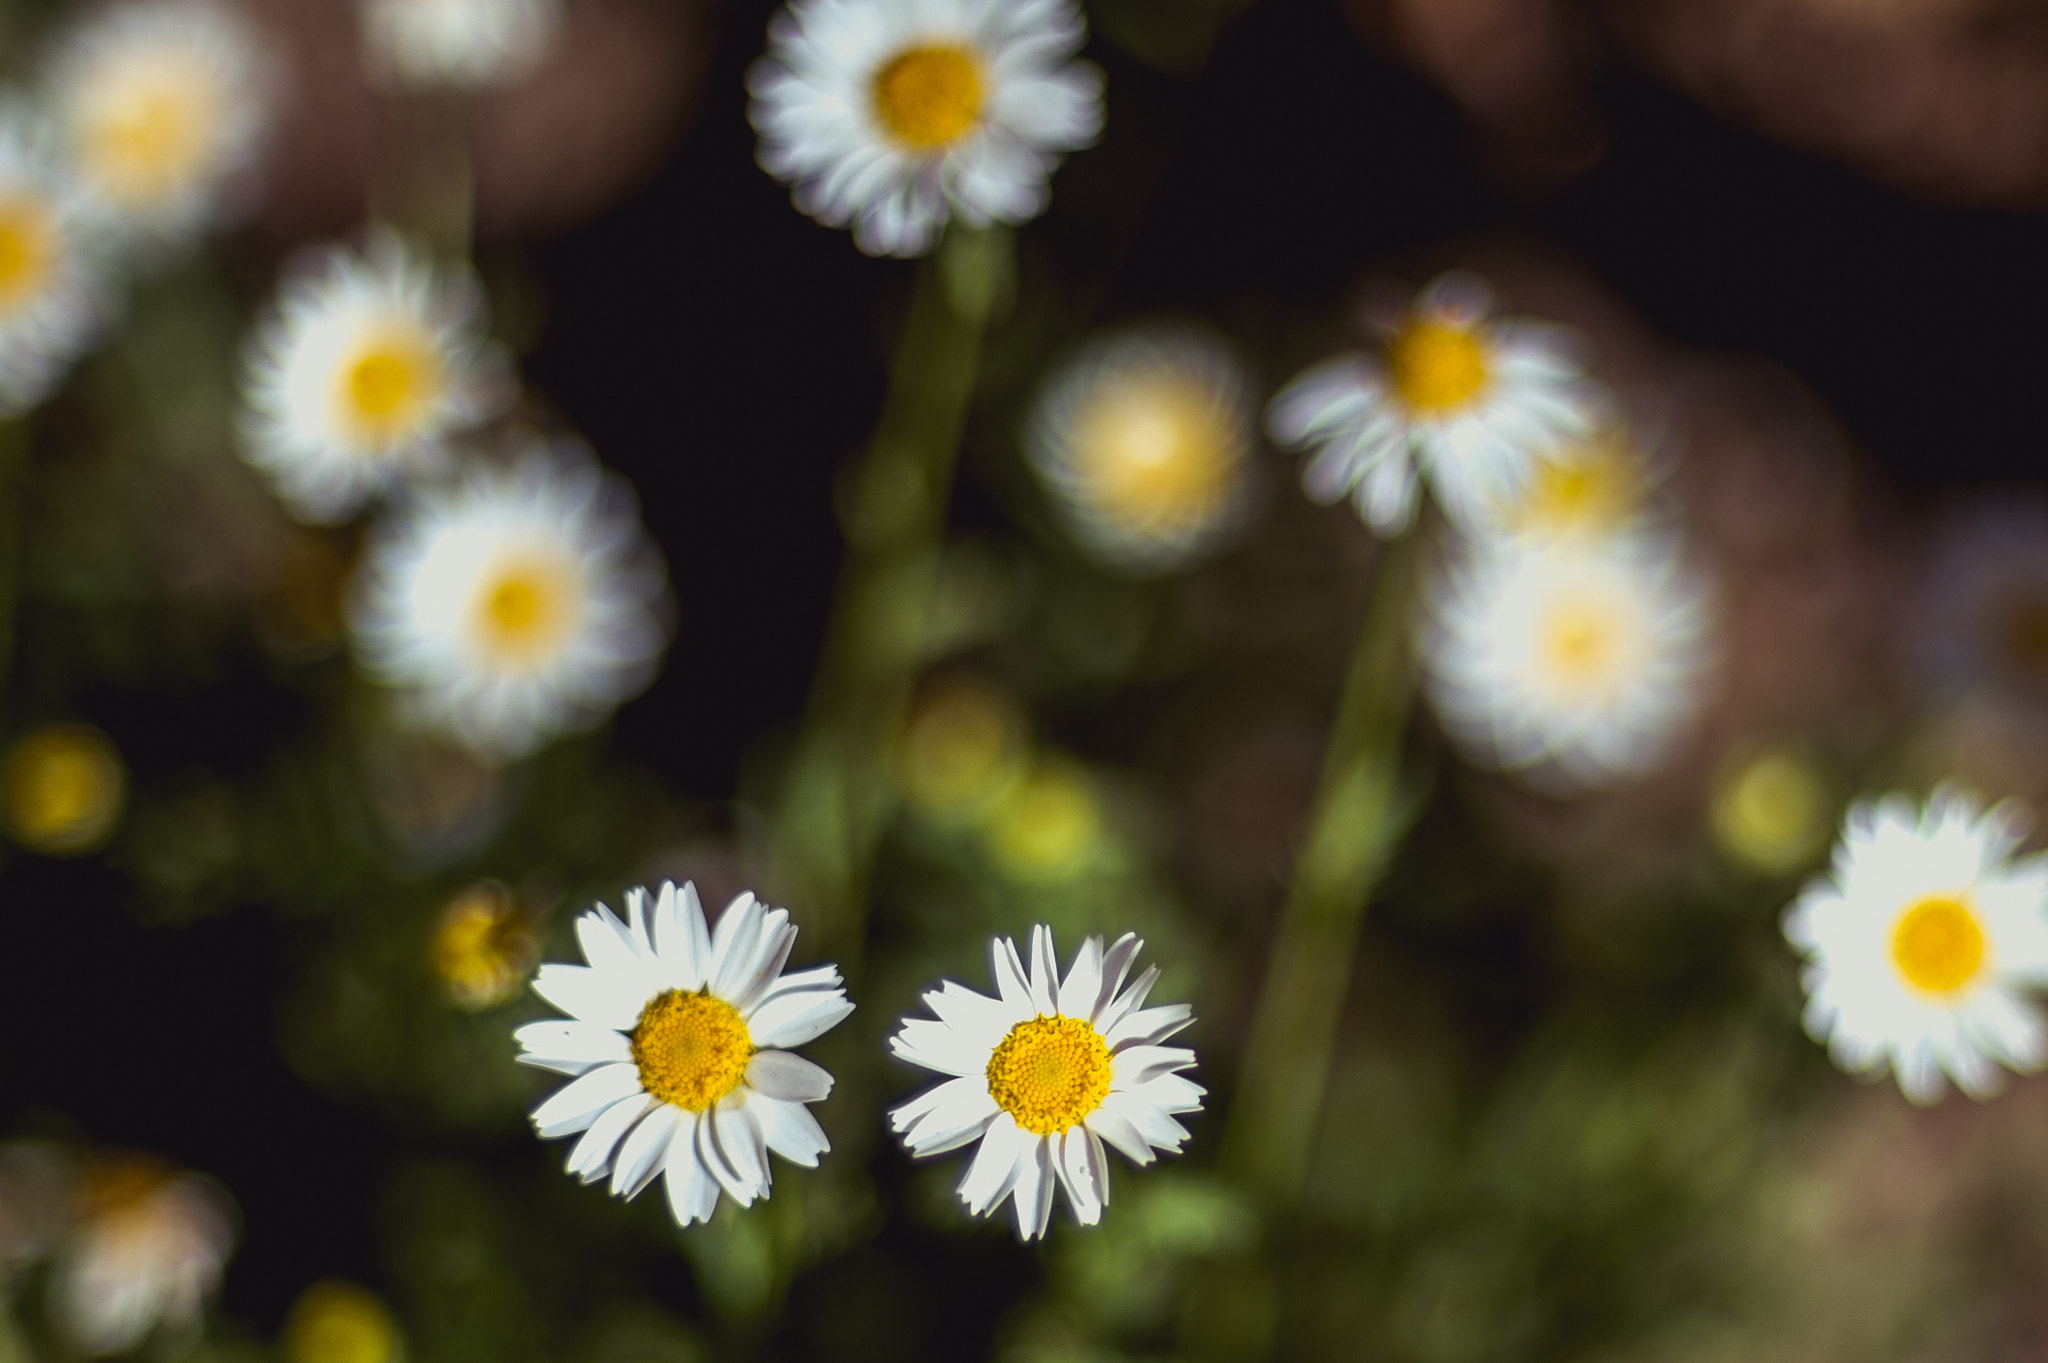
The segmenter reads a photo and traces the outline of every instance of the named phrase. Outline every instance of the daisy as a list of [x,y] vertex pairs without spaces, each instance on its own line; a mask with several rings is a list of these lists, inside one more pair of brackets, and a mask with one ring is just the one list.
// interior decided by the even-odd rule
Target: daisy
[[1567,440],[1555,447],[1549,457],[1534,462],[1524,482],[1507,501],[1488,510],[1488,534],[1536,544],[1610,536],[1636,528],[1647,521],[1657,472],[1626,430],[1607,424],[1586,436]]
[[768,54],[749,71],[750,120],[760,134],[759,161],[773,176],[792,184],[797,207],[830,226],[852,226],[858,248],[871,255],[915,256],[928,252],[949,219],[977,227],[1025,222],[1042,212],[1049,197],[1047,181],[1064,153],[1092,144],[1102,123],[1102,77],[1097,67],[1073,59],[1084,41],[1084,20],[1073,0],[794,0],[770,25]]
[[1302,374],[1276,397],[1267,411],[1267,429],[1279,444],[1316,450],[1303,475],[1307,494],[1325,504],[1350,496],[1360,517],[1381,535],[1396,535],[1412,522],[1418,503],[1418,469],[1451,522],[1471,532],[1485,529],[1492,509],[1516,500],[1538,461],[1552,456],[1560,442],[1592,431],[1598,403],[1567,333],[1545,323],[1492,317],[1492,297],[1481,280],[1454,273],[1434,281],[1419,297],[1407,319],[1386,340],[1383,356],[1344,353]]
[[558,733],[589,728],[650,681],[667,640],[664,575],[660,556],[638,523],[635,497],[624,481],[602,472],[579,444],[534,440],[509,467],[474,466],[458,484],[428,490],[372,528],[350,602],[350,628],[358,659],[373,678],[408,691],[408,705],[420,720],[447,733],[487,761],[506,761],[527,755]]
[[1221,339],[1189,329],[1155,327],[1105,337],[1084,348],[1048,379],[1027,428],[1026,448],[1034,467],[1082,544],[1113,564],[1140,571],[1173,568],[1211,547],[1240,521],[1246,508],[1253,427],[1243,370]]
[[116,304],[103,268],[88,245],[88,215],[76,190],[53,164],[48,130],[26,106],[12,99],[0,99],[0,417],[15,417],[37,406],[62,380],[73,361],[97,340]]
[[1683,563],[1673,540],[1645,535],[1537,547],[1468,547],[1452,565],[1426,582],[1420,644],[1426,692],[1446,728],[1469,756],[1563,787],[1588,787],[1643,773],[1662,755],[1680,725],[1697,711],[1711,654],[1711,616],[1705,586]]
[[399,87],[475,90],[514,85],[533,73],[551,52],[564,27],[566,17],[560,0],[362,0],[360,13],[365,61],[378,82]]
[[483,1011],[508,1001],[525,986],[539,958],[540,947],[533,920],[507,888],[496,882],[480,882],[463,890],[444,907],[430,936],[428,957],[431,968],[452,1001],[466,1010]]
[[283,284],[279,299],[245,345],[241,447],[244,458],[263,473],[296,517],[315,524],[337,522],[404,477],[439,471],[450,463],[448,439],[496,414],[511,394],[504,355],[485,341],[482,290],[465,266],[436,267],[391,232],[377,232],[363,253],[331,246]]
[[209,1180],[187,1173],[176,1173],[147,1159],[128,1158],[106,1163],[87,1174],[82,1191],[81,1216],[60,1247],[51,1285],[53,1317],[74,1344],[91,1356],[130,1352],[156,1332],[188,1336],[197,1330],[206,1301],[216,1289],[236,1236],[234,1208],[224,1192]]
[[2038,1010],[2024,995],[2048,983],[2048,860],[2013,856],[2022,834],[2010,805],[1981,812],[1975,798],[1944,786],[1919,810],[1901,795],[1857,804],[1847,816],[1830,875],[1814,879],[1784,915],[1786,939],[1805,957],[1806,1029],[1844,1070],[1862,1075],[1892,1070],[1908,1100],[1927,1105],[1942,1097],[1944,1073],[1973,1098],[1991,1097],[2005,1082],[1998,1064],[2030,1074],[2048,1062],[2048,1042]]
[[898,1058],[952,1077],[892,1110],[891,1123],[913,1156],[932,1156],[980,1142],[958,1191],[971,1215],[986,1215],[1011,1198],[1020,1237],[1034,1239],[1046,1231],[1056,1183],[1082,1225],[1097,1224],[1110,1195],[1105,1141],[1141,1166],[1154,1162],[1156,1149],[1177,1153],[1189,1133],[1171,1115],[1199,1111],[1205,1090],[1180,1074],[1197,1063],[1193,1050],[1161,1044],[1192,1021],[1189,1005],[1142,1006],[1159,972],[1152,966],[1126,989],[1125,980],[1143,942],[1127,933],[1105,952],[1099,936],[1086,939],[1063,981],[1058,974],[1051,930],[1042,925],[1033,928],[1028,974],[1011,939],[991,943],[998,997],[990,998],[949,980],[923,997],[937,1020],[906,1018],[890,1044]]
[[544,1140],[580,1133],[566,1169],[586,1183],[609,1176],[611,1193],[631,1199],[665,1171],[669,1208],[680,1226],[711,1217],[722,1191],[742,1207],[770,1194],[769,1151],[809,1168],[830,1145],[804,1104],[822,1101],[834,1085],[830,1073],[787,1050],[824,1034],[853,1011],[831,964],[783,974],[797,932],[784,909],[766,907],[747,892],[735,897],[710,933],[693,884],[663,883],[651,907],[643,889],[628,891],[625,923],[601,903],[578,919],[577,932],[588,966],[546,964],[534,982],[535,993],[571,1015],[571,1020],[532,1023],[517,1030],[523,1063],[577,1077],[537,1107],[531,1117]]
[[266,43],[240,8],[210,0],[144,0],[107,9],[74,27],[59,41],[46,66],[45,82],[78,185],[94,219],[124,240],[182,241],[194,236],[228,212],[234,181],[254,165],[272,114],[275,84]]

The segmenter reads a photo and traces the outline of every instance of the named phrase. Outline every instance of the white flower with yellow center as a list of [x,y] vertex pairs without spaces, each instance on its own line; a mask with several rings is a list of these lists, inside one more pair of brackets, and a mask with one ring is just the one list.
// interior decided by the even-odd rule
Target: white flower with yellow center
[[91,1167],[82,1182],[80,1218],[60,1247],[50,1285],[53,1316],[70,1341],[89,1355],[128,1353],[156,1333],[172,1346],[189,1345],[199,1326],[206,1301],[217,1288],[236,1235],[236,1213],[226,1194],[208,1179],[172,1171],[144,1158],[122,1158]]
[[1609,424],[1584,437],[1569,439],[1556,446],[1549,457],[1534,462],[1525,481],[1507,502],[1491,510],[1488,533],[1537,545],[1564,540],[1591,540],[1630,531],[1653,519],[1651,499],[1658,472],[1625,429]]
[[1426,693],[1445,727],[1468,756],[1553,786],[1585,788],[1644,773],[1662,756],[1680,726],[1697,712],[1712,651],[1712,617],[1706,589],[1669,539],[1643,535],[1531,547],[1471,547],[1426,582],[1420,644]]
[[1047,380],[1027,429],[1027,452],[1081,542],[1104,559],[1137,571],[1171,569],[1212,546],[1238,524],[1247,505],[1253,424],[1242,368],[1221,339],[1186,328],[1153,328],[1109,336],[1085,347]]
[[1988,1098],[2004,1085],[2000,1065],[2031,1074],[2048,1063],[2048,1032],[2028,993],[2048,985],[2048,860],[2013,855],[2022,835],[2009,806],[1980,813],[1975,799],[1945,786],[1919,810],[1902,795],[1858,803],[1848,814],[1829,875],[1814,879],[1785,914],[1784,935],[1808,962],[1803,971],[1806,1029],[1844,1070],[1862,1075],[1892,1071],[1905,1095],[1916,1104],[1935,1103],[1944,1091],[1944,1073],[1971,1097]]
[[96,220],[123,238],[173,242],[190,238],[235,208],[236,179],[252,168],[271,120],[275,83],[265,41],[240,7],[208,0],[144,0],[107,9],[72,29],[52,53],[44,77],[76,181]]
[[1042,212],[1049,197],[1047,181],[1064,153],[1092,144],[1103,122],[1100,70],[1073,58],[1084,42],[1084,21],[1073,0],[794,0],[770,25],[768,54],[749,71],[750,118],[761,137],[758,160],[771,174],[793,185],[796,206],[830,226],[852,226],[858,248],[873,255],[913,256],[928,252],[949,219],[977,227],[1027,221]]
[[1143,942],[1128,933],[1106,951],[1099,936],[1086,939],[1064,979],[1059,977],[1050,928],[1033,927],[1028,974],[1010,938],[992,943],[998,997],[991,998],[949,980],[923,997],[936,1019],[905,1019],[890,1046],[899,1059],[952,1077],[892,1110],[890,1121],[913,1156],[932,1156],[980,1142],[957,1192],[972,1215],[990,1214],[1009,1197],[1020,1236],[1029,1240],[1045,1233],[1057,1185],[1082,1225],[1097,1224],[1110,1194],[1106,1142],[1143,1167],[1154,1161],[1156,1149],[1177,1153],[1189,1134],[1173,1116],[1200,1110],[1205,1090],[1181,1074],[1197,1063],[1194,1051],[1162,1044],[1192,1021],[1189,1005],[1142,1006],[1159,973],[1155,966],[1124,986]]
[[532,74],[552,51],[564,28],[566,16],[560,0],[362,0],[360,13],[365,60],[373,77],[383,84],[405,88],[476,90],[514,85]]
[[375,679],[406,690],[415,717],[448,733],[487,761],[524,757],[556,734],[590,727],[651,680],[667,638],[664,572],[658,552],[638,524],[636,500],[626,483],[601,471],[578,444],[533,442],[509,467],[475,466],[456,485],[427,489],[372,530],[352,593],[349,622],[358,660]]
[[295,516],[316,524],[343,520],[374,496],[404,479],[440,471],[450,463],[449,439],[499,412],[510,395],[506,360],[485,338],[482,290],[466,267],[436,267],[391,233],[378,232],[362,255],[342,247],[331,247],[286,281],[274,309],[250,337],[244,354],[242,453],[268,479]]
[[54,167],[47,128],[23,104],[0,99],[0,416],[18,415],[36,406],[60,383],[74,360],[97,340],[116,305],[103,268],[88,244],[89,218],[73,186]]
[[1383,356],[1345,353],[1307,371],[1280,393],[1267,409],[1267,429],[1280,444],[1315,450],[1302,478],[1308,495],[1325,504],[1351,497],[1360,516],[1380,535],[1395,535],[1410,525],[1418,505],[1418,477],[1426,480],[1437,502],[1454,524],[1472,533],[1485,530],[1497,508],[1517,501],[1537,461],[1550,457],[1563,441],[1592,431],[1599,404],[1567,333],[1547,323],[1493,317],[1491,296],[1483,283],[1468,274],[1441,277],[1421,294],[1408,318],[1386,339]]
[[830,1145],[805,1105],[828,1097],[833,1077],[788,1049],[824,1034],[854,1010],[831,964],[783,974],[797,933],[786,912],[742,893],[729,904],[711,933],[693,886],[664,883],[650,904],[645,890],[628,891],[624,923],[602,903],[580,917],[575,928],[588,965],[544,964],[532,987],[572,1020],[533,1023],[517,1029],[521,1062],[576,1077],[533,1111],[532,1120],[544,1140],[580,1133],[566,1169],[586,1183],[609,1177],[611,1193],[631,1199],[665,1171],[669,1206],[679,1225],[710,1218],[722,1192],[743,1207],[770,1194],[769,1151],[809,1168]]

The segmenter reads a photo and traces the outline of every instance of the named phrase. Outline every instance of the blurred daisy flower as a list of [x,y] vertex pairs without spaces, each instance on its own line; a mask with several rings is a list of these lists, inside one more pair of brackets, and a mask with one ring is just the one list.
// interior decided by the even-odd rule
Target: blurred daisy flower
[[638,523],[636,499],[624,481],[603,472],[578,444],[534,440],[509,467],[475,466],[453,486],[427,489],[372,528],[350,601],[351,635],[359,662],[375,679],[406,690],[415,717],[447,733],[487,761],[523,758],[559,733],[591,727],[651,680],[668,637],[661,557]]
[[536,1108],[531,1117],[544,1140],[580,1133],[566,1168],[586,1183],[609,1176],[611,1193],[631,1199],[665,1171],[669,1206],[679,1226],[710,1218],[722,1191],[742,1207],[770,1194],[769,1151],[809,1168],[830,1145],[806,1106],[829,1096],[832,1075],[787,1049],[820,1037],[853,1011],[831,964],[783,974],[797,933],[784,909],[767,907],[746,892],[733,899],[710,933],[693,884],[664,883],[651,904],[645,890],[628,891],[625,923],[601,904],[580,917],[575,928],[588,965],[544,964],[533,986],[538,995],[571,1015],[571,1020],[532,1023],[517,1030],[523,1063],[577,1077]]
[[986,1215],[1010,1198],[1020,1236],[1030,1240],[1046,1232],[1055,1186],[1062,1188],[1080,1224],[1096,1225],[1110,1194],[1105,1141],[1141,1166],[1154,1162],[1156,1149],[1177,1153],[1188,1134],[1173,1115],[1199,1111],[1205,1090],[1182,1075],[1197,1063],[1194,1051],[1162,1044],[1192,1021],[1189,1005],[1142,1006],[1159,973],[1156,965],[1125,986],[1143,942],[1127,933],[1105,952],[1101,937],[1087,938],[1063,980],[1058,974],[1051,930],[1041,924],[1033,928],[1028,974],[1011,938],[991,944],[998,997],[990,998],[949,980],[923,996],[935,1019],[906,1018],[890,1043],[895,1056],[951,1077],[892,1110],[890,1121],[913,1156],[931,1156],[980,1143],[958,1191],[971,1215]]
[[1027,221],[1043,211],[1049,196],[1047,181],[1064,153],[1092,144],[1102,124],[1102,78],[1097,67],[1073,59],[1084,42],[1084,20],[1073,0],[796,0],[770,24],[768,54],[749,71],[750,119],[761,136],[758,158],[768,172],[793,185],[797,207],[830,226],[851,226],[859,249],[873,255],[915,256],[930,250],[949,219],[975,227]]
[[1454,525],[1471,533],[1485,532],[1497,508],[1518,502],[1535,466],[1567,440],[1588,435],[1597,426],[1595,393],[1565,331],[1545,323],[1493,317],[1491,291],[1471,274],[1442,276],[1423,291],[1407,318],[1386,339],[1383,357],[1347,352],[1308,370],[1276,396],[1267,411],[1267,429],[1280,444],[1315,450],[1302,479],[1310,497],[1329,504],[1350,496],[1361,518],[1381,535],[1395,535],[1411,524],[1418,506],[1418,474]]
[[75,188],[55,167],[48,130],[22,102],[0,98],[0,417],[19,415],[35,407],[61,382],[74,360],[98,339],[115,303],[103,266],[88,245],[88,215]]
[[1553,448],[1549,457],[1535,461],[1526,479],[1508,500],[1490,512],[1490,533],[1533,543],[1599,538],[1627,531],[1646,518],[1657,473],[1626,428],[1610,422],[1581,437],[1569,438]]
[[156,1333],[186,1337],[197,1331],[206,1301],[215,1291],[236,1237],[236,1215],[228,1195],[209,1180],[138,1157],[122,1157],[89,1167],[82,1182],[79,1218],[60,1247],[51,1284],[53,1316],[64,1333],[83,1351],[94,1356],[130,1352]]
[[527,981],[539,959],[540,945],[533,920],[507,888],[495,882],[480,882],[461,891],[443,908],[429,941],[429,963],[450,1000],[466,1010],[481,1011],[509,1001]]
[[1627,536],[1585,543],[1540,547],[1470,547],[1426,581],[1420,643],[1426,692],[1445,727],[1469,757],[1562,788],[1585,788],[1644,773],[1662,756],[1676,730],[1697,711],[1712,650],[1712,617],[1704,584],[1684,563],[1673,540],[1650,536]]
[[353,1283],[329,1278],[314,1284],[300,1296],[287,1317],[281,1343],[285,1363],[392,1363],[403,1355],[399,1336],[392,1313],[376,1295]]
[[2048,1062],[2048,1034],[2027,992],[2048,983],[2048,860],[2012,855],[2022,837],[2010,805],[1981,812],[1975,798],[1944,786],[1920,809],[1903,796],[1860,802],[1848,814],[1829,875],[1812,880],[1784,917],[1784,936],[1805,959],[1806,1029],[1845,1071],[1862,1075],[1892,1070],[1907,1099],[1926,1105],[1942,1097],[1945,1074],[1972,1098],[1987,1098],[2004,1086],[2000,1065],[2031,1074]]
[[362,253],[331,246],[284,283],[275,306],[248,339],[243,359],[241,445],[244,458],[263,473],[295,516],[314,524],[340,521],[402,478],[442,470],[450,461],[448,439],[498,413],[511,394],[505,357],[484,338],[484,301],[480,287],[465,266],[435,266],[393,233],[378,231]]
[[51,724],[33,729],[10,746],[0,764],[0,811],[9,834],[24,847],[48,856],[80,855],[100,847],[113,832],[125,803],[126,773],[118,750],[100,730],[83,724]]
[[360,12],[364,57],[370,72],[379,83],[399,87],[474,90],[514,85],[534,72],[552,51],[567,20],[561,0],[362,0]]
[[241,8],[208,0],[146,0],[102,10],[70,29],[50,54],[44,78],[77,183],[95,221],[124,241],[182,242],[226,216],[237,177],[253,167],[272,116],[276,83],[264,39]]
[[1136,571],[1169,571],[1208,549],[1238,524],[1247,505],[1254,429],[1247,387],[1238,359],[1220,338],[1192,328],[1159,326],[1107,336],[1085,347],[1050,376],[1038,398],[1025,435],[1030,461],[1079,541],[1107,562]]

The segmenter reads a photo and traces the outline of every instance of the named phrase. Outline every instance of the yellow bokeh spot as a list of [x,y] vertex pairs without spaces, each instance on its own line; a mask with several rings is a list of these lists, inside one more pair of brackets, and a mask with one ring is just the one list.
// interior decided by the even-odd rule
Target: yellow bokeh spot
[[1004,693],[978,682],[955,680],[938,685],[921,698],[911,716],[902,745],[900,768],[905,799],[917,810],[932,817],[971,816],[983,812],[1016,780],[1025,756],[1026,724],[1016,705]]
[[451,999],[464,1009],[481,1010],[506,1002],[520,991],[538,962],[540,945],[530,920],[504,885],[484,881],[461,892],[443,908],[429,943],[429,962]]
[[1082,495],[1094,511],[1116,528],[1134,533],[1188,533],[1201,530],[1229,505],[1238,473],[1238,440],[1211,393],[1189,378],[1167,377],[1106,384],[1078,412],[1072,428],[1072,466]]
[[1096,794],[1079,774],[1062,765],[1048,764],[1032,772],[1008,792],[993,814],[987,832],[990,848],[1004,868],[1021,879],[1055,879],[1075,869],[1101,842],[1103,818]]
[[146,208],[167,200],[191,185],[206,172],[214,129],[219,125],[223,95],[212,80],[192,62],[145,56],[101,77],[96,96],[82,114],[78,130],[79,159],[88,180],[110,199],[134,209]]
[[577,614],[578,592],[573,570],[566,565],[534,559],[509,562],[486,576],[479,593],[477,615],[479,633],[488,652],[503,663],[532,664],[550,657],[571,631]]
[[1987,947],[1985,933],[1970,906],[1956,899],[1935,897],[1915,902],[1900,916],[1892,931],[1891,948],[1894,965],[1908,985],[1925,995],[1948,996],[1960,991],[1977,978],[1985,962]]
[[746,1022],[732,1006],[708,994],[668,990],[647,1004],[629,1039],[643,1089],[660,1100],[691,1111],[703,1112],[737,1087],[755,1050]]
[[100,731],[84,725],[50,725],[33,731],[15,743],[0,766],[0,786],[9,834],[26,848],[49,855],[75,855],[97,848],[113,830],[122,807],[125,791],[125,773],[117,750]]
[[1471,329],[1455,326],[1424,316],[1411,321],[1388,343],[1388,358],[1394,389],[1407,408],[1428,415],[1442,415],[1464,407],[1480,396],[1489,384],[1491,372],[1485,339]]
[[1776,751],[1759,754],[1736,768],[1721,783],[1713,802],[1713,827],[1721,847],[1737,860],[1769,874],[1783,874],[1797,869],[1815,857],[1830,833],[1832,800],[1827,783],[1812,763],[1794,752]]
[[1566,602],[1555,604],[1540,623],[1539,660],[1548,680],[1562,689],[1583,692],[1599,689],[1612,679],[1623,662],[1625,641],[1622,623],[1611,608],[1597,602]]
[[1112,1059],[1106,1039],[1084,1018],[1043,1015],[1018,1024],[993,1051],[986,1072],[990,1095],[1023,1129],[1039,1134],[1054,1134],[1076,1125],[1101,1105],[1111,1087]]
[[417,434],[445,388],[444,364],[436,346],[415,327],[394,326],[367,339],[342,365],[340,403],[346,425],[360,438],[380,445],[398,442]]
[[1558,452],[1554,457],[1536,462],[1529,482],[1509,516],[1510,529],[1550,537],[1603,534],[1625,524],[1642,504],[1646,482],[1641,461],[1623,434],[1608,433]]
[[980,119],[984,98],[983,81],[978,62],[972,53],[955,46],[937,45],[914,48],[901,53],[882,66],[874,78],[872,94],[877,118],[896,140],[915,150],[931,151],[954,142]]
[[284,1330],[281,1349],[286,1363],[394,1363],[400,1354],[397,1328],[390,1312],[376,1295],[358,1285],[338,1280],[325,1280],[310,1287],[294,1304]]
[[49,205],[33,198],[19,197],[0,201],[0,313],[11,312],[39,295],[48,281],[58,257],[59,246],[55,216]]

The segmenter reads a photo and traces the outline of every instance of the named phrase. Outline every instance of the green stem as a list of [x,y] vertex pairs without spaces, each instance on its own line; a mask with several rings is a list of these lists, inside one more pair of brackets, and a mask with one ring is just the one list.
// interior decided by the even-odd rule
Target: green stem
[[1290,1200],[1301,1191],[1326,1087],[1364,909],[1400,835],[1399,766],[1413,683],[1408,621],[1419,534],[1411,532],[1385,546],[1353,654],[1324,763],[1307,836],[1290,887],[1246,1048],[1225,1141],[1224,1162],[1278,1201]]

